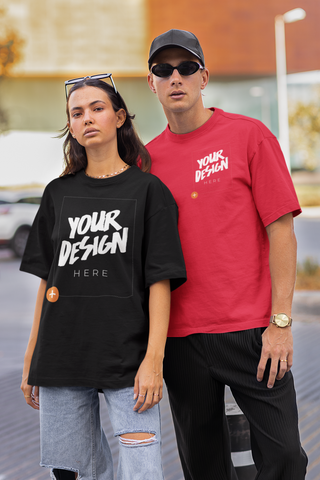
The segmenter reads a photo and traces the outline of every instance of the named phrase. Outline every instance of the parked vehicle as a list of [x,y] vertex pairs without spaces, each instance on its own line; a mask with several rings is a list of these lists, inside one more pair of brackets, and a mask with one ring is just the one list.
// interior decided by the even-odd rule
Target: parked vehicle
[[41,200],[42,190],[37,190],[33,191],[22,191],[18,192],[10,191],[0,191],[0,248],[10,248],[16,256],[21,257],[23,254],[32,224],[39,207]]

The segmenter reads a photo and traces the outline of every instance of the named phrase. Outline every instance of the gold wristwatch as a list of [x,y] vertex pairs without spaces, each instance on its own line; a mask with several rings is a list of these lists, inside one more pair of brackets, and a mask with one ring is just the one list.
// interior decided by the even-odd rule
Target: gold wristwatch
[[280,314],[275,314],[270,317],[270,323],[271,323],[277,326],[277,327],[284,328],[292,325],[292,318],[291,318],[287,315],[284,313],[278,313]]

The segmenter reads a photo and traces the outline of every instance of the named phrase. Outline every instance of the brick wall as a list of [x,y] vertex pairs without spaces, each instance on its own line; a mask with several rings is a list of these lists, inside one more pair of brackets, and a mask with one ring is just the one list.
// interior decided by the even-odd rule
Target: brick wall
[[149,30],[149,44],[155,36],[172,28],[178,28],[192,31],[200,40],[211,75],[222,76],[274,75],[276,70],[275,49],[274,19],[276,15],[298,7],[303,8],[307,13],[305,20],[285,25],[286,37],[287,63],[288,73],[320,69],[320,45],[319,36],[320,14],[320,0],[314,0],[166,0],[148,0]]

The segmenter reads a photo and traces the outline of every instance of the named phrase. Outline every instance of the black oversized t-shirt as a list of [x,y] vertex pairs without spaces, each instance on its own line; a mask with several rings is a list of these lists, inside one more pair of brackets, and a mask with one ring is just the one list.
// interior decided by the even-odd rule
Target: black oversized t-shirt
[[120,175],[105,179],[88,178],[83,171],[54,180],[46,187],[40,207],[32,228],[20,269],[47,280],[47,290],[43,305],[38,337],[30,368],[29,384],[44,386],[88,386],[100,388],[122,388],[133,385],[133,381],[138,368],[145,355],[148,337],[148,298],[150,285],[161,280],[170,279],[173,290],[185,282],[186,274],[177,227],[178,212],[176,204],[169,190],[157,177],[142,172],[136,167],[132,167]]

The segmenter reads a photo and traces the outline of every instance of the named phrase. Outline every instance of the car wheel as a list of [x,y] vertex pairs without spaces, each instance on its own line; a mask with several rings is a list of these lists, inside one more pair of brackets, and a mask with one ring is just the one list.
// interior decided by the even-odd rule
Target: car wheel
[[29,234],[30,230],[28,227],[20,227],[16,232],[12,240],[11,244],[11,248],[17,257],[22,257],[25,249]]

